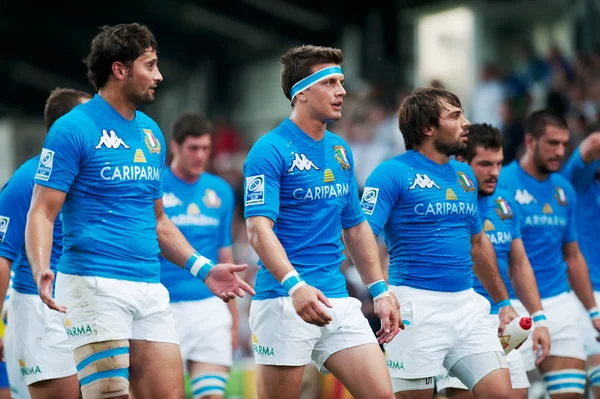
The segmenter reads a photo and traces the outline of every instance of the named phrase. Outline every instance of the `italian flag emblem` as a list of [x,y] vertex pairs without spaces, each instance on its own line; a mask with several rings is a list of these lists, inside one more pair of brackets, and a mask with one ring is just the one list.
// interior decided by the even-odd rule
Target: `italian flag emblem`
[[143,130],[145,137],[145,142],[148,148],[151,153],[160,153],[160,143],[156,138],[153,133],[150,129],[143,129]]

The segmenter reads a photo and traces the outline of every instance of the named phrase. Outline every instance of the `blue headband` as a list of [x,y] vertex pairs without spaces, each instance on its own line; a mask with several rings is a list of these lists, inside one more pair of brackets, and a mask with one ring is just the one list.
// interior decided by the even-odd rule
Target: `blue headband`
[[290,92],[290,96],[292,101],[297,94],[307,89],[320,81],[332,76],[339,76],[344,77],[342,70],[340,66],[331,66],[318,71],[310,75],[305,78],[294,84]]

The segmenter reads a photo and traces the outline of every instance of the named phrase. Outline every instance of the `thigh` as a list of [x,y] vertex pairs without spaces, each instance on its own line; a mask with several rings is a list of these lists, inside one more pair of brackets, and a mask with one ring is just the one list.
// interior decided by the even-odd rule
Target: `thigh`
[[232,317],[227,305],[217,298],[212,298],[205,300],[174,303],[171,306],[173,313],[179,342],[184,362],[191,361],[206,364],[210,364],[229,367],[232,363]]
[[173,313],[169,301],[169,296],[168,291],[162,284],[158,283],[152,284],[142,283],[144,287],[140,287],[142,293],[132,299],[134,310],[132,325],[132,332],[131,339],[138,341],[145,341],[176,344],[178,347],[179,341],[177,335]]
[[279,366],[304,366],[311,362],[311,356],[317,342],[321,338],[323,328],[306,323],[297,314],[288,296],[265,300],[253,300],[251,305],[249,322],[252,333],[252,346],[256,364]]
[[531,385],[528,378],[526,369],[522,358],[520,349],[518,350],[514,350],[509,353],[506,358],[508,363],[510,375],[511,383],[513,390],[518,389],[523,390],[527,390]]
[[79,399],[80,393],[80,388],[79,381],[76,375],[71,375],[71,376],[40,381],[28,386],[29,391],[32,399]]
[[392,392],[391,381],[384,356],[377,342],[363,345],[356,346],[336,352],[329,357],[325,363],[325,366],[335,377],[339,379],[352,395],[355,399],[380,398],[384,398],[388,399],[392,398]]
[[[383,354],[380,349],[375,336],[367,320],[361,311],[362,303],[355,298],[344,298],[330,299],[333,305],[331,313],[333,319],[331,323],[323,328],[323,335],[317,342],[312,353],[312,359],[321,373],[326,373],[327,371],[325,364],[331,356],[341,351],[351,348],[367,345],[375,345],[379,353],[376,357],[384,359]],[[381,363],[385,366],[385,360]]]
[[[27,361],[38,366],[40,372],[36,372],[26,376],[25,381],[30,386],[39,382],[54,380],[60,381],[53,384],[58,390],[63,385],[68,392],[72,392],[73,381],[77,382],[76,371],[73,356],[73,352],[67,335],[65,331],[63,314],[50,309],[37,297],[35,299],[43,318],[43,325],[37,330],[29,330],[24,333],[27,337],[27,345],[25,351]],[[66,393],[63,397],[69,397]]]
[[257,392],[257,399],[299,399],[301,392],[302,382],[304,371],[304,366],[279,366],[256,364]]
[[183,366],[179,347],[177,344],[158,342],[152,342],[140,340],[130,340],[130,361],[129,374],[130,384],[133,395],[137,398],[160,399],[183,399],[185,395],[184,389]]
[[499,321],[497,315],[483,314],[476,307],[473,312],[464,316],[471,319],[468,324],[472,326],[470,330],[465,332],[462,341],[450,349],[444,363],[445,368],[450,370],[458,360],[474,355],[490,352],[498,352],[504,359],[504,351],[500,343],[497,332]]
[[390,288],[399,300],[401,307],[401,315],[407,329],[401,331],[389,344],[384,345],[387,364],[392,378],[409,379],[433,378],[444,372],[443,362],[450,349],[458,340],[453,326],[456,321],[452,314],[456,308],[456,304],[443,302],[443,297],[437,298],[432,294],[406,287],[397,287],[391,286]]
[[487,352],[467,356],[458,360],[450,370],[451,374],[460,379],[462,383],[478,397],[485,397],[494,393],[499,393],[503,392],[510,397],[511,385],[510,376],[507,363],[503,352]]
[[[64,327],[73,349],[94,343],[132,338],[132,318],[130,298],[141,297],[137,283],[97,277],[71,275],[58,273],[56,283],[56,302],[67,307],[67,312],[64,318]],[[124,291],[128,295],[123,295]]]

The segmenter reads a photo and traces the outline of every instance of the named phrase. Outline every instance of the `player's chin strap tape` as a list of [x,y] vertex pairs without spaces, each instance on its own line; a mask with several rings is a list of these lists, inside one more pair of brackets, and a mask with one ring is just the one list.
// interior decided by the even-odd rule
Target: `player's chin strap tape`
[[89,344],[74,350],[74,358],[81,387],[83,399],[99,399],[110,398],[122,395],[128,395],[129,389],[129,340],[116,340]]
[[543,377],[547,387],[547,391],[549,395],[556,395],[566,393],[575,393],[581,395],[585,392],[586,376],[585,371],[577,369],[565,369],[563,370],[555,371],[544,374]]
[[208,372],[197,374],[191,378],[192,398],[195,399],[199,399],[203,397],[211,395],[220,396],[224,396],[228,377],[228,373],[218,372]]

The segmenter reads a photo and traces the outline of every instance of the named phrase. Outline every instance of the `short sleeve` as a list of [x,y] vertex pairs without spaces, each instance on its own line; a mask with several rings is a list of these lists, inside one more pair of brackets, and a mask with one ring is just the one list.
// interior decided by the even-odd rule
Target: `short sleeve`
[[63,117],[55,122],[49,132],[45,140],[41,153],[39,162],[35,176],[35,183],[44,186],[68,193],[73,182],[80,170],[81,161],[84,157],[84,145],[83,141],[84,137],[83,132],[73,119]]
[[257,142],[250,151],[244,164],[244,190],[245,218],[256,216],[262,216],[267,217],[275,222],[279,213],[279,206],[280,184],[281,174],[284,167],[283,161],[279,153],[274,145],[268,143],[265,137]]
[[361,201],[361,206],[374,234],[377,236],[381,233],[394,207],[399,199],[402,188],[402,184],[398,180],[395,175],[392,162],[388,161],[381,164],[376,168],[367,179]]
[[24,244],[25,229],[27,220],[27,215],[31,201],[33,186],[33,175],[25,172],[34,172],[28,168],[24,170],[18,170],[16,174],[8,182],[0,193],[0,256],[15,261],[20,253]]
[[352,167],[351,172],[352,174],[349,187],[348,200],[346,205],[341,212],[341,224],[343,229],[351,228],[359,224],[365,220],[365,216],[363,212],[359,198],[358,187],[355,174],[354,173],[354,159],[351,151],[346,147],[348,151],[349,160]]

